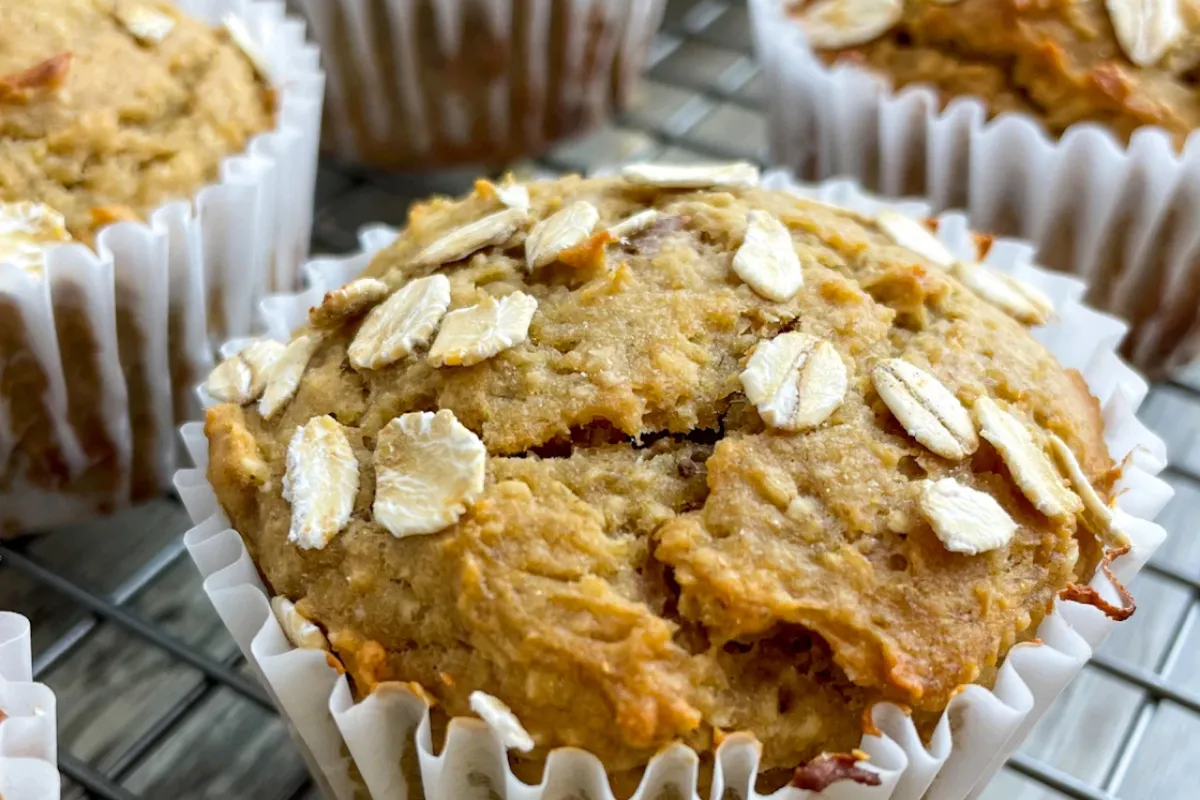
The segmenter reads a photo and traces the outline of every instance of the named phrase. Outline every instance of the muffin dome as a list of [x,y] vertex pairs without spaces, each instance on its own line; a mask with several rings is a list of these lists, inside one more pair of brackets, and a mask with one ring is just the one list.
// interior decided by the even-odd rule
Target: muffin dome
[[478,186],[462,200],[436,199],[412,209],[407,228],[358,281],[329,294],[288,346],[262,344],[218,367],[207,386],[227,402],[208,411],[209,481],[279,604],[295,641],[331,647],[361,697],[388,680],[417,683],[449,717],[471,714],[474,691],[503,700],[533,739],[535,761],[557,746],[579,746],[597,755],[611,773],[640,769],[664,743],[681,740],[704,752],[731,731],[750,730],[763,744],[763,767],[791,767],[818,754],[856,747],[870,706],[884,700],[906,705],[926,732],[960,685],[990,682],[1009,647],[1033,634],[1060,591],[1091,576],[1105,541],[1120,541],[1103,505],[1113,475],[1096,403],[1077,374],[1060,366],[1018,320],[1041,321],[1051,312],[1038,293],[973,264],[957,264],[917,222],[885,213],[876,219],[756,186],[752,167],[632,168],[622,177]]

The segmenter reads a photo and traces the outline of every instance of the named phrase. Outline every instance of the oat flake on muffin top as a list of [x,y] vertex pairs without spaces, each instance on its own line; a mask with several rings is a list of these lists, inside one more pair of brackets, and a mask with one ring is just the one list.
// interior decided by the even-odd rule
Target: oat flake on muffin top
[[[507,707],[532,738],[534,763],[555,746],[574,745],[595,753],[611,773],[637,773],[663,744],[680,739],[704,752],[730,731],[750,730],[764,745],[763,768],[789,768],[818,754],[855,748],[872,703],[902,703],[926,733],[959,686],[990,682],[1009,647],[1032,636],[1059,592],[1092,576],[1105,543],[1122,541],[1102,508],[1113,478],[1098,408],[1079,375],[1062,367],[998,301],[994,274],[973,291],[936,263],[930,236],[916,221],[871,218],[754,186],[753,170],[652,168],[630,171],[629,179],[568,177],[515,191],[483,182],[462,200],[435,199],[412,209],[407,228],[358,281],[329,294],[288,348],[225,363],[209,390],[237,393],[208,412],[209,480],[273,593],[296,603],[290,617],[319,625],[361,697],[386,681],[415,682],[451,717]],[[1063,467],[1051,437],[1060,439],[1074,468]],[[1083,480],[1091,493],[1086,509],[1071,481]]]

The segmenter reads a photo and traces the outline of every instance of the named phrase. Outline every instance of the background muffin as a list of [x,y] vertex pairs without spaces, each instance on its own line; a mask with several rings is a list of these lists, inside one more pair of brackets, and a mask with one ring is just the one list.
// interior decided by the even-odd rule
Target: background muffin
[[[269,49],[256,44],[284,21],[259,13],[259,4],[239,5],[248,18],[226,17],[234,4],[204,4],[215,19],[199,20],[167,2],[58,0],[30,3],[4,1],[0,8],[6,23],[0,57],[0,368],[0,534],[74,520],[158,493],[170,473],[175,447],[170,428],[187,413],[190,387],[211,361],[207,338],[247,331],[251,307],[268,287],[291,288],[306,251],[312,201],[274,200],[293,184],[311,196],[320,76],[302,66],[304,43],[278,34]],[[270,83],[270,70],[289,85],[279,92]]]
[[1200,116],[1195,73],[1200,53],[1200,12],[1192,2],[1147,4],[1085,0],[1061,3],[907,0],[796,2],[753,0],[756,46],[771,83],[772,147],[776,157],[806,176],[850,174],[885,194],[929,196],[936,208],[967,208],[975,227],[1027,239],[1038,245],[1038,262],[1086,278],[1089,302],[1129,320],[1133,329],[1125,351],[1144,368],[1156,372],[1184,363],[1197,349],[1200,249],[1191,233],[1198,223],[1193,198],[1200,176],[1187,144]]
[[[612,774],[634,776],[663,745],[679,739],[704,752],[730,731],[749,730],[763,743],[763,769],[782,768],[858,745],[872,705],[887,700],[908,705],[926,736],[961,685],[990,682],[1012,644],[1030,639],[1058,593],[1089,579],[1106,545],[1125,541],[1100,503],[1114,478],[1095,399],[1015,320],[1044,321],[1050,311],[1039,294],[976,265],[956,263],[919,224],[895,215],[870,218],[752,186],[755,170],[736,165],[714,171],[632,168],[625,179],[563,180],[527,187],[482,184],[463,202],[435,201],[415,209],[401,238],[374,260],[363,279],[329,294],[256,382],[258,350],[225,363],[208,382],[210,393],[239,401],[209,411],[209,482],[277,601],[276,611],[298,645],[332,648],[362,697],[386,682],[414,682],[449,715],[498,715],[475,691],[501,699],[530,734],[534,760],[565,744],[592,751]],[[950,507],[976,510],[990,521],[984,530],[968,530]],[[239,393],[228,377],[246,370],[256,388]]]
[[806,33],[810,44],[828,64],[846,60],[887,77],[896,90],[915,83],[934,86],[945,104],[962,95],[983,99],[991,116],[1013,110],[1038,118],[1049,133],[1058,137],[1077,122],[1095,122],[1109,127],[1123,143],[1141,126],[1152,125],[1168,130],[1180,148],[1200,120],[1200,94],[1197,90],[1195,70],[1200,64],[1200,13],[1188,2],[1163,4],[1158,15],[1142,3],[1089,0],[1045,5],[987,0],[960,0],[950,4],[928,0],[871,3],[861,17],[834,20],[829,9],[838,4],[794,2],[789,12]]
[[4,0],[5,43],[0,52],[0,83],[5,112],[0,120],[0,200],[44,202],[62,214],[73,237],[90,242],[99,227],[124,218],[141,219],[163,201],[192,195],[198,188],[216,181],[221,160],[244,150],[251,137],[273,127],[274,91],[227,32],[188,17],[166,0],[48,0],[32,3]]
[[385,169],[415,170],[460,164],[500,165],[520,156],[539,154],[556,141],[592,127],[624,105],[639,78],[663,12],[664,0],[604,0],[586,4],[524,0],[485,3],[474,0],[336,0],[290,0],[289,5],[306,17],[321,48],[329,79],[323,139],[325,150],[342,159]]

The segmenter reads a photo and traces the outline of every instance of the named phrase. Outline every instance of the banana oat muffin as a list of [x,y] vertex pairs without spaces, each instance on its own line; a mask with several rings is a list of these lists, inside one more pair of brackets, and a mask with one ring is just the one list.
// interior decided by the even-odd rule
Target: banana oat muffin
[[198,188],[217,180],[221,160],[244,150],[251,137],[273,126],[273,93],[225,29],[216,30],[184,15],[168,0],[0,0],[0,142],[0,201],[40,201],[62,213],[73,236],[87,241],[100,226],[117,219],[140,216],[169,199],[190,197]]
[[523,156],[539,155],[561,140],[584,133],[627,106],[642,72],[664,9],[664,0],[591,0],[585,3],[502,0],[289,0],[289,8],[303,15],[321,48],[327,80],[327,98],[322,132],[324,150],[343,160],[391,170],[423,170],[467,164],[505,164]]
[[1082,583],[1125,542],[1105,505],[1116,470],[1104,447],[1099,409],[1078,374],[1059,365],[1025,328],[1053,313],[1041,293],[973,263],[957,263],[919,222],[887,212],[874,219],[759,187],[749,165],[685,168],[641,165],[618,177],[497,186],[483,181],[463,200],[437,199],[412,209],[407,229],[355,282],[328,294],[290,344],[260,343],[216,368],[206,388],[225,402],[208,411],[209,479],[274,596],[275,611],[295,644],[331,649],[363,697],[387,681],[416,683],[445,716],[478,713],[508,731],[508,741],[534,766],[555,746],[578,746],[598,755],[612,775],[631,782],[660,746],[680,739],[704,754],[732,731],[750,731],[762,742],[765,769],[790,769],[823,753],[845,753],[859,744],[871,705],[886,700],[908,707],[925,734],[961,685],[990,682],[1013,643],[1030,640],[1059,593],[1089,600]]
[[[126,284],[119,269],[115,277],[116,335],[126,382],[133,443],[132,467],[120,464],[120,446],[102,401],[104,362],[86,288],[61,280],[52,290],[53,332],[40,319],[26,319],[12,287],[23,282],[15,271],[41,281],[48,249],[73,239],[91,246],[99,229],[115,221],[143,219],[162,202],[190,198],[204,186],[218,181],[221,160],[245,150],[251,138],[273,126],[274,93],[227,29],[213,29],[161,0],[0,0],[0,191],[0,405],[9,411],[0,421],[0,454],[0,536],[25,530],[25,516],[1,498],[26,493],[25,488],[76,495],[101,512],[161,490],[151,395],[158,365],[147,365],[140,298],[146,287]],[[70,432],[78,444],[67,442],[46,397],[50,381],[42,359],[46,335],[54,333],[63,363]],[[173,379],[182,397],[193,381],[174,313],[170,320]]]
[[1140,126],[1156,125],[1173,134],[1180,145],[1200,122],[1200,5],[1191,0],[1146,3],[1139,0],[1064,0],[1055,3],[1014,0],[802,0],[790,3],[793,16],[804,27],[812,47],[832,63],[846,58],[890,78],[897,89],[913,83],[935,86],[945,101],[964,95],[983,99],[993,115],[1008,111],[1020,111],[1040,120],[1051,135],[1060,135],[1074,123],[1092,122],[1107,126],[1124,142]]

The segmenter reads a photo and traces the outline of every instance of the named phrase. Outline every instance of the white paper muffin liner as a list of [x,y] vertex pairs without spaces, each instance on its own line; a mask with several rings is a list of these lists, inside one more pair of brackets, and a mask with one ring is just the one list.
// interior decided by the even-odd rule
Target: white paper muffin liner
[[56,800],[60,795],[60,780],[57,772],[56,717],[56,698],[48,687],[31,681],[31,663],[30,625],[26,617],[10,612],[0,611],[0,711],[6,716],[0,717],[0,796],[8,800]]
[[[640,76],[665,6],[665,0],[289,0],[289,5],[305,16],[322,51],[327,84],[324,142],[326,150],[346,162],[365,163],[384,168],[419,169],[463,163],[496,163],[546,149],[548,128],[565,135],[589,128],[612,113],[614,97],[625,97]],[[463,52],[463,28],[486,25],[492,53]],[[565,35],[566,68],[550,72],[548,45]],[[417,22],[431,14],[436,30],[435,42]],[[565,33],[553,27],[554,17],[565,13],[570,19]],[[476,67],[469,78],[454,74],[461,63]],[[590,47],[591,28],[604,31],[602,37]],[[518,61],[515,51],[518,44],[526,47],[525,57]],[[427,80],[450,82],[434,90]],[[421,63],[421,51],[437,57]]]
[[[241,18],[267,64],[278,95],[276,128],[252,139],[246,151],[221,163],[221,182],[201,188],[192,198],[163,204],[148,215],[147,222],[117,223],[99,232],[94,251],[76,243],[52,249],[43,276],[33,275],[12,264],[0,263],[0,303],[12,303],[24,321],[24,334],[47,380],[42,409],[52,427],[66,477],[61,488],[50,489],[30,479],[19,462],[22,431],[14,429],[12,413],[0,396],[0,476],[8,464],[15,473],[0,489],[0,534],[70,523],[130,501],[130,467],[134,457],[129,393],[118,342],[118,315],[135,326],[139,348],[124,357],[134,360],[145,380],[142,388],[153,431],[152,485],[166,488],[175,465],[174,426],[196,410],[192,396],[172,397],[181,379],[198,380],[212,365],[212,344],[253,330],[257,303],[270,291],[293,291],[300,287],[300,269],[308,255],[323,88],[317,48],[305,42],[304,23],[284,15],[283,3],[254,0],[179,0],[180,9],[217,27],[229,13]],[[55,303],[70,294],[97,348],[94,358],[98,381],[98,424],[115,453],[116,489],[99,495],[81,493],[71,482],[90,465],[80,441],[90,433],[74,429],[68,415],[69,397],[65,374],[88,353],[62,352],[56,331]],[[11,355],[0,351],[0,371]]]
[[851,63],[826,66],[809,47],[800,25],[787,17],[785,0],[750,0],[753,37],[766,76],[771,150],[775,161],[809,180],[849,175],[871,190],[891,196],[926,196],[935,210],[965,209],[974,228],[1019,237],[1035,245],[1040,264],[1081,276],[1089,286],[1088,301],[1131,322],[1129,353],[1137,366],[1156,372],[1176,367],[1200,352],[1200,135],[1192,135],[1180,153],[1168,132],[1151,126],[1139,129],[1126,147],[1100,124],[1074,124],[1057,141],[1046,134],[1039,122],[1026,114],[1006,113],[990,120],[984,101],[960,96],[944,107],[934,89],[913,85],[893,93],[887,80]]
[[[198,468],[179,471],[175,485],[196,526],[184,536],[187,549],[203,575],[206,594],[287,719],[310,765],[336,798],[351,798],[355,787],[348,768],[351,757],[373,800],[413,797],[401,771],[401,753],[417,753],[426,799],[449,800],[478,795],[481,780],[508,800],[612,798],[602,763],[585,752],[565,748],[551,753],[541,786],[528,786],[511,774],[500,739],[477,719],[453,719],[443,752],[434,753],[426,705],[405,690],[379,691],[355,704],[347,680],[328,666],[324,652],[293,649],[271,613],[265,589],[240,536],[231,528],[204,476],[209,454],[201,423],[184,425],[182,437]],[[1090,656],[1114,623],[1093,607],[1059,600],[1037,631],[1042,644],[1018,644],[1007,654],[992,690],[972,685],[952,701],[926,748],[908,716],[892,705],[878,705],[873,714],[881,736],[864,736],[861,745],[882,782],[877,788],[837,782],[821,796],[843,799],[958,800],[979,792]],[[1035,285],[1056,301],[1057,320],[1033,333],[1065,365],[1079,370],[1102,405],[1106,442],[1115,461],[1129,457],[1117,491],[1117,519],[1133,541],[1132,551],[1113,564],[1118,579],[1127,583],[1166,537],[1162,528],[1150,521],[1171,496],[1173,490],[1155,475],[1165,466],[1165,445],[1134,416],[1148,385],[1113,353],[1127,327],[1115,318],[1083,306],[1083,282],[1035,267],[1031,245],[997,239],[984,259],[991,267]],[[263,305],[271,335],[284,340],[325,292],[357,276],[397,232],[373,227],[361,235],[362,251],[352,256],[312,261],[306,272],[313,286],[302,294],[268,299]],[[758,743],[744,733],[726,739],[716,753],[711,797],[758,798],[753,788],[759,762]],[[681,744],[662,751],[651,763],[635,797],[644,800],[695,795],[698,755]],[[871,198],[844,180],[806,187],[777,172],[764,178],[764,185],[872,213],[885,206],[921,216],[929,212],[923,203],[890,203]],[[940,216],[937,235],[960,257],[975,258],[975,246],[962,215]],[[1099,574],[1092,584],[1111,602],[1118,599],[1108,580]],[[801,791],[786,787],[773,797],[801,798]],[[225,353],[236,352],[245,342],[231,342]]]

